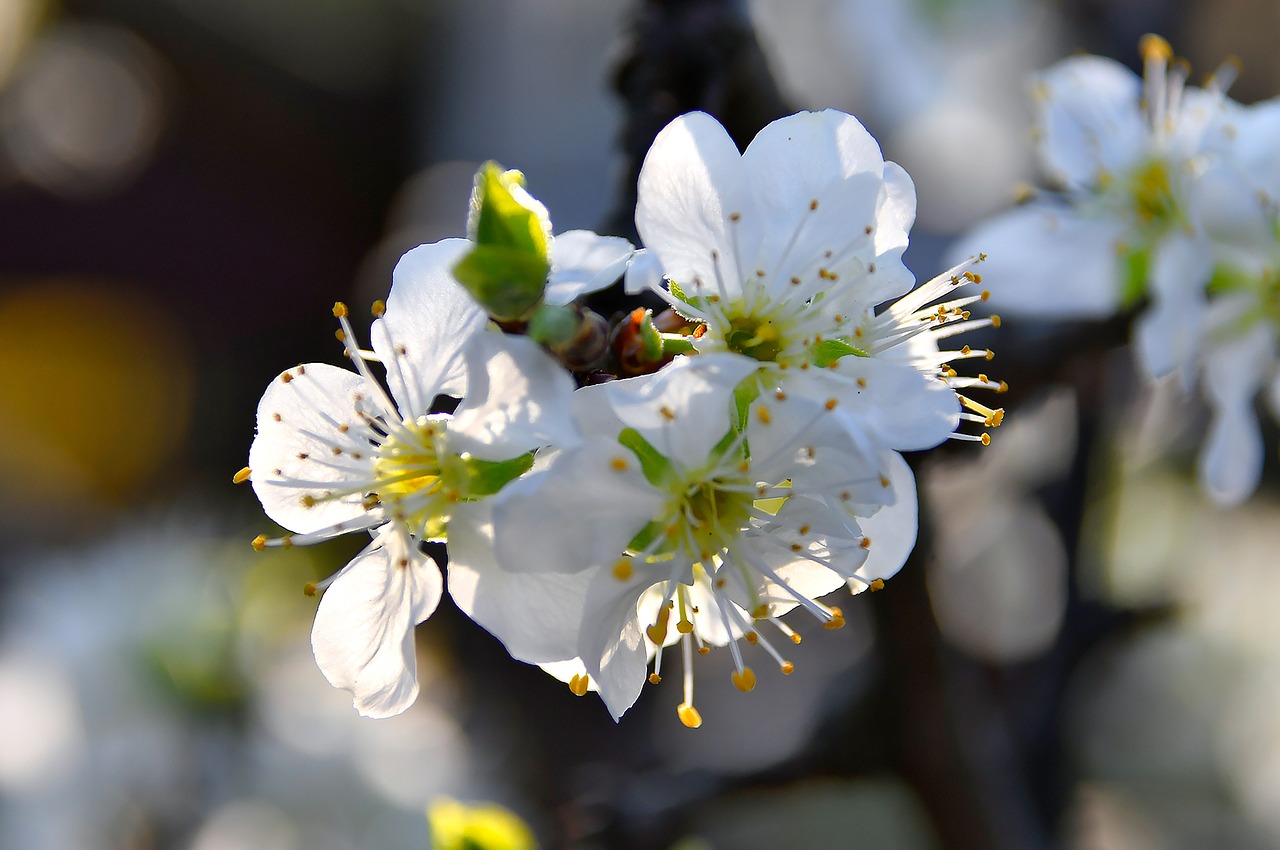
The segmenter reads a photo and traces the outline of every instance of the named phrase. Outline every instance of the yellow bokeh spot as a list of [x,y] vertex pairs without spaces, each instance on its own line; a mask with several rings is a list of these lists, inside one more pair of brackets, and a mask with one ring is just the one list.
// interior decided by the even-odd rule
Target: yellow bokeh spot
[[193,379],[187,340],[175,331],[175,321],[142,295],[120,285],[62,281],[42,281],[30,286],[14,287],[0,299],[0,356],[5,364],[0,379],[0,504],[22,503],[27,516],[55,507],[64,522],[70,513],[118,505],[136,497],[166,468],[185,440],[191,417]]
[[427,815],[433,850],[536,850],[537,844],[530,829],[523,820],[507,809],[493,804],[466,805],[450,798],[439,798],[429,805]]

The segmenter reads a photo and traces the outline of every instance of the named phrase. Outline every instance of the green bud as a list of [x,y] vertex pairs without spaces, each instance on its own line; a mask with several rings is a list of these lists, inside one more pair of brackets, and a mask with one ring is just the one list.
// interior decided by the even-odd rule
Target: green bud
[[550,266],[551,225],[546,208],[525,190],[523,175],[517,171],[504,171],[497,163],[487,162],[476,174],[468,223],[468,236],[475,244],[454,267],[454,276],[493,318],[502,321],[525,320],[541,300]]

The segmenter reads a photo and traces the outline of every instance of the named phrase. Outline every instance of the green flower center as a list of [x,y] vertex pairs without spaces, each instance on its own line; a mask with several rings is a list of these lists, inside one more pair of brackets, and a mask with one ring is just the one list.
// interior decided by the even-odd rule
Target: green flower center
[[750,315],[730,319],[729,327],[724,336],[726,346],[729,350],[752,358],[759,361],[772,362],[776,360],[783,349],[782,337],[781,331],[776,322],[769,318]]
[[1161,159],[1152,159],[1135,170],[1129,177],[1128,188],[1134,213],[1140,226],[1163,230],[1178,219],[1178,205],[1173,188],[1169,164]]
[[408,523],[410,527],[423,529],[424,537],[442,538],[451,505],[460,498],[460,472],[450,460],[458,460],[440,452],[448,425],[445,420],[420,417],[415,423],[405,423],[387,435],[381,446],[374,464],[375,488],[373,495],[395,519]]

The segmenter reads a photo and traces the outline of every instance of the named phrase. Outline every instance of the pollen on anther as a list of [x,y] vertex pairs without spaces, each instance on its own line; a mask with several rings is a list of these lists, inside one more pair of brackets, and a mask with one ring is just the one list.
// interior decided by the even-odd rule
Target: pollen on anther
[[870,235],[873,231],[872,225],[865,225],[864,231],[866,235]]
[[861,389],[865,389],[867,385],[865,378],[859,377],[856,381],[857,386]]
[[757,633],[753,631],[751,631],[744,634],[743,638],[751,645],[758,645],[759,637]]
[[259,552],[265,549],[267,541],[267,537],[264,535],[259,535],[251,541],[251,545],[254,550]]
[[243,483],[249,479],[251,475],[251,469],[246,466],[233,475],[233,483],[238,484]]
[[346,339],[345,331],[340,328],[335,331],[335,336],[338,341],[345,343]]
[[373,302],[371,306],[371,313],[374,318],[379,318],[384,315],[386,308],[385,301],[378,299]]
[[871,539],[868,537],[863,537],[859,544],[861,548],[865,549],[869,549],[871,546]]
[[825,409],[829,411],[834,410],[838,405],[838,400],[834,397],[826,400],[824,404]]
[[846,622],[843,617],[842,610],[834,606],[830,606],[831,619],[823,624],[824,628],[830,630],[834,630],[839,629],[845,626]]
[[989,434],[983,433],[981,436],[980,441],[983,446],[989,446],[991,443],[991,438]]
[[308,509],[313,508],[317,503],[317,499],[312,494],[303,494],[300,500],[302,506]]
[[729,216],[730,221],[736,222],[741,219],[741,214],[738,212],[732,212]]
[[762,425],[769,425],[771,422],[771,414],[769,410],[766,406],[762,405],[757,408],[757,416]]
[[781,672],[785,675],[791,675],[794,671],[794,664],[788,661],[784,661],[780,666]]
[[872,592],[877,592],[884,589],[885,585],[884,579],[876,578],[868,585],[868,589]]
[[676,418],[676,414],[670,407],[662,406],[659,410],[660,413],[666,421],[672,421]]
[[307,581],[303,587],[303,592],[306,597],[311,598],[316,597],[318,590],[318,585],[312,581]]
[[796,286],[800,285],[802,281],[799,277],[795,276],[791,276],[790,281],[791,285]]
[[568,686],[571,692],[576,696],[585,696],[589,689],[589,677],[578,674],[574,674],[569,681]]
[[342,318],[347,317],[349,312],[346,304],[338,300],[333,307],[333,314],[335,318]]
[[881,475],[879,479],[880,483],[883,488],[888,488],[890,485],[890,481],[885,475]]
[[648,680],[651,684],[655,685],[659,684],[662,680],[661,676],[656,673],[649,673]]
[[989,290],[984,290],[980,296],[980,301],[985,301],[989,300],[991,294]]
[[620,581],[626,581],[630,579],[632,575],[632,564],[630,559],[626,558],[622,558],[617,561],[614,566],[612,572],[615,578]]
[[697,652],[701,655],[708,655],[710,651],[710,647],[704,644],[703,646],[698,647]]
[[290,383],[295,377],[289,372],[284,372],[281,376],[281,381],[284,383]]
[[998,329],[1001,325],[1001,319],[999,315],[993,314],[990,318],[991,326]]
[[812,211],[817,209],[819,205],[818,199],[812,199],[809,205],[809,209]]
[[736,671],[730,675],[734,686],[740,691],[745,693],[753,690],[756,684],[756,678],[753,670],[749,667],[744,667],[740,672]]
[[610,459],[610,465],[613,470],[620,472],[626,471],[628,467],[627,461],[622,456],[616,456]]
[[702,724],[702,718],[696,709],[691,705],[682,703],[677,708],[677,714],[682,724],[687,727],[693,729],[699,728]]

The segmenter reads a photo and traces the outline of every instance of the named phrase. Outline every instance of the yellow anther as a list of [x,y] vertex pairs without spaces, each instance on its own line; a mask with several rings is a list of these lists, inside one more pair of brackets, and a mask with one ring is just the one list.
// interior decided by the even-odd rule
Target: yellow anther
[[317,596],[318,589],[317,584],[309,581],[304,584],[303,591],[304,595],[310,598]]
[[1173,57],[1173,51],[1169,42],[1159,35],[1149,33],[1142,36],[1139,42],[1139,50],[1145,61],[1157,61],[1170,62]]
[[965,344],[959,352],[963,355],[969,355],[972,351],[969,345]]
[[796,286],[800,285],[802,281],[799,277],[793,276],[790,279],[791,285]]
[[259,535],[252,540],[251,545],[255,551],[262,551],[266,548],[267,538],[265,535]]
[[989,290],[984,290],[980,296],[980,300],[985,302],[985,301],[989,300],[991,294]]
[[802,636],[798,633],[792,633],[789,637],[793,644],[798,645],[802,642]]
[[659,684],[662,680],[661,676],[656,672],[654,673],[649,673],[648,680],[651,684],[655,685]]
[[691,634],[694,629],[693,623],[684,618],[678,621],[676,628],[680,634]]
[[880,485],[884,488],[888,488],[890,485],[890,480],[886,476],[882,475],[879,477]]
[[570,691],[576,696],[585,696],[589,689],[589,677],[582,675],[574,674],[568,684]]
[[995,355],[993,350],[987,349],[984,355],[984,358],[989,361],[993,359]]
[[342,318],[347,317],[349,312],[345,303],[339,301],[334,303],[333,314],[335,318]]
[[693,729],[699,728],[702,723],[702,719],[698,711],[692,705],[683,703],[678,706],[677,711],[678,716],[682,724],[687,727]]
[[780,666],[781,672],[785,675],[791,675],[794,671],[794,664],[788,661],[784,661]]
[[996,390],[997,393],[1003,393],[1007,392],[1009,388],[1007,382],[1001,380]]
[[980,441],[983,446],[989,446],[991,443],[991,436],[987,433],[983,433],[980,438]]
[[809,205],[809,209],[812,211],[817,209],[819,205],[819,201],[816,199],[812,199]]
[[699,647],[698,647],[697,651],[699,654],[704,656],[709,654],[710,650],[710,646],[704,645]]
[[284,372],[281,376],[281,381],[284,383],[290,383],[294,378],[293,374],[289,372]]
[[762,425],[769,425],[771,422],[771,415],[769,410],[766,406],[762,405],[757,408],[757,416]]
[[839,629],[845,626],[846,622],[843,616],[841,609],[832,605],[829,610],[832,616],[830,620],[824,623],[824,628],[830,630]]
[[1001,319],[999,315],[993,314],[990,318],[991,323],[992,327],[999,328],[1001,325]]
[[885,585],[884,579],[876,578],[868,585],[868,589],[872,592],[876,592],[884,589]]
[[251,469],[247,466],[237,472],[233,477],[233,483],[238,484],[244,483],[244,482],[249,480],[251,473]]
[[633,573],[631,560],[627,558],[622,558],[615,563],[612,571],[615,578],[620,581],[626,581],[630,579]]
[[835,398],[828,398],[824,404],[825,408],[829,411],[834,410],[838,404],[838,400]]
[[371,312],[374,318],[380,318],[384,315],[386,308],[386,304],[384,300],[379,299],[374,301],[371,307]]
[[300,499],[300,503],[305,508],[313,508],[317,503],[316,498],[310,494],[304,494]]
[[345,342],[346,338],[345,331],[340,328],[335,331],[335,335],[336,339],[340,342]]
[[753,631],[745,633],[744,638],[749,644],[754,645],[758,643],[759,638],[757,633]]
[[620,472],[626,471],[628,467],[627,461],[622,456],[616,456],[610,459],[610,465],[613,470]]
[[746,693],[754,689],[756,682],[756,678],[753,670],[749,667],[744,667],[741,671],[732,673],[731,678],[735,687],[742,692]]
[[662,406],[659,410],[660,413],[666,421],[673,421],[676,417],[674,412],[670,407]]
[[869,549],[871,545],[871,538],[864,536],[859,544],[861,548],[865,549]]
[[740,212],[733,212],[729,215],[729,219],[734,222],[740,221],[741,217]]

